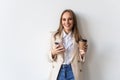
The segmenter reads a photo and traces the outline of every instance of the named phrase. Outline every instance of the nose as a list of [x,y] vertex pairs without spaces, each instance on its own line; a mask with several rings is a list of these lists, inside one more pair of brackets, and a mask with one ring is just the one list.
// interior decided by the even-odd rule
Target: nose
[[66,20],[66,23],[69,24],[69,20]]

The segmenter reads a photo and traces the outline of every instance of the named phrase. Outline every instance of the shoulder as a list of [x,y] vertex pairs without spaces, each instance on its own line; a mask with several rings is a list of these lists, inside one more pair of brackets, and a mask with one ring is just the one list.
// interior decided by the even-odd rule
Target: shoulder
[[56,31],[50,31],[51,38],[52,37],[58,32]]
[[53,35],[58,31],[50,31],[50,34]]
[[54,39],[54,35],[58,32],[56,31],[50,31],[50,32],[51,39]]

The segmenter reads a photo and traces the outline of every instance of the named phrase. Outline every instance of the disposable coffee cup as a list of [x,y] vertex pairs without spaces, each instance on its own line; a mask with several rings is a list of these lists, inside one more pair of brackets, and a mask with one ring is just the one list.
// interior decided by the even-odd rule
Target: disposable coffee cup
[[79,42],[79,46],[80,50],[84,50],[85,46],[87,43],[87,39],[81,39]]

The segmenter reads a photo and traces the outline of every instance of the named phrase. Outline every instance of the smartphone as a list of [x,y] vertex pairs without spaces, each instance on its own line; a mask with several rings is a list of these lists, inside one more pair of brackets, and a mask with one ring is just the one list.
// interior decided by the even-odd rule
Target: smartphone
[[58,49],[59,46],[59,42],[55,42],[55,46],[56,44]]
[[55,42],[55,45],[59,45],[59,42]]

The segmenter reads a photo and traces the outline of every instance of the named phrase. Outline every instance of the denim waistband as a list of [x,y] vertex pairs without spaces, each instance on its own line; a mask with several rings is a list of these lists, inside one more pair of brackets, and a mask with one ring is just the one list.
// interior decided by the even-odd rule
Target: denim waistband
[[61,68],[70,68],[71,66],[71,64],[63,64],[62,63]]

